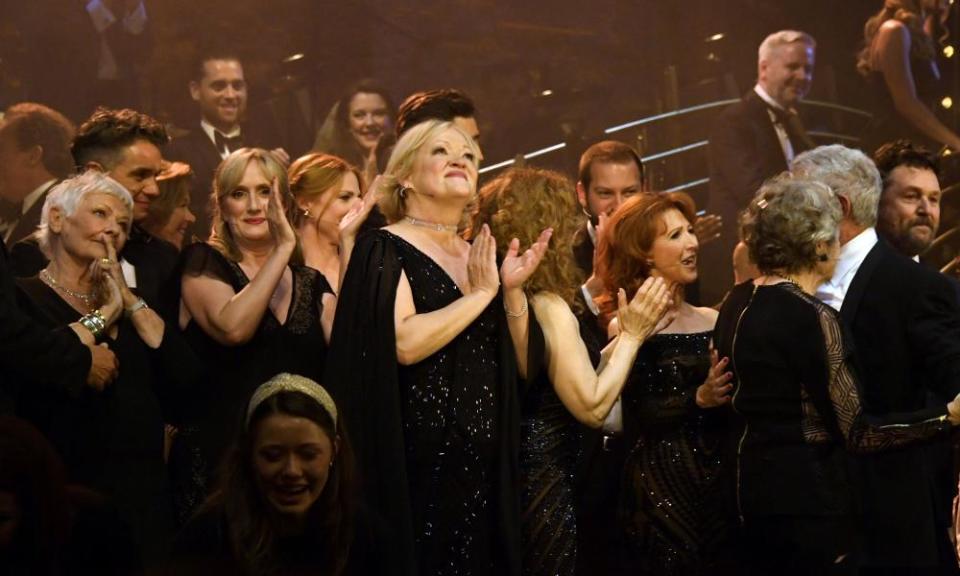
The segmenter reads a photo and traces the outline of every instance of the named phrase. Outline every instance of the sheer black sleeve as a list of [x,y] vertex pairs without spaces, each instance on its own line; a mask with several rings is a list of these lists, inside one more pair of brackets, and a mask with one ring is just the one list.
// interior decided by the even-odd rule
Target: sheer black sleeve
[[827,371],[827,393],[836,419],[836,423],[850,451],[863,453],[883,451],[931,438],[949,429],[945,407],[920,410],[915,412],[888,414],[881,417],[863,414],[858,383],[853,365],[853,356],[847,346],[841,323],[833,311],[824,307],[819,310],[819,320],[824,340]]

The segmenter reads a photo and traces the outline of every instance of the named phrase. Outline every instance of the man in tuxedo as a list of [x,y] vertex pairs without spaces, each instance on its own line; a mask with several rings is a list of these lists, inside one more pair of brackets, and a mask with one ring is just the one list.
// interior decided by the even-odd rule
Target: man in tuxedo
[[733,284],[732,251],[738,241],[737,217],[765,180],[788,169],[790,163],[797,154],[812,147],[812,143],[803,128],[795,107],[808,92],[812,81],[816,43],[812,37],[803,32],[786,30],[771,34],[761,44],[759,50],[757,84],[739,102],[729,107],[720,115],[712,129],[709,140],[710,176],[709,209],[729,225],[716,242],[701,251],[702,302],[709,305],[720,301]]
[[269,136],[258,134],[245,125],[248,96],[248,88],[241,60],[232,54],[224,52],[205,52],[197,60],[189,87],[190,96],[199,109],[200,122],[186,135],[173,141],[165,152],[167,159],[184,162],[190,165],[195,176],[195,180],[190,209],[197,219],[194,227],[203,241],[209,236],[211,223],[211,196],[214,173],[222,160],[233,151],[245,147],[272,148],[284,163],[289,163],[289,156],[283,148],[276,146]]
[[[881,177],[873,162],[860,151],[836,145],[820,147],[797,156],[791,171],[825,183],[835,192],[843,211],[839,234],[841,249],[833,278],[819,288],[816,296],[837,310],[851,331],[858,364],[864,413],[880,415],[907,413],[926,408],[929,396],[947,402],[960,393],[960,312],[954,290],[944,276],[909,259],[876,234],[877,214],[882,187]],[[880,573],[949,573],[958,564],[948,539],[949,511],[942,499],[929,444],[854,457],[861,499],[864,566]]]
[[[178,251],[174,246],[150,235],[139,224],[147,217],[150,204],[159,194],[156,178],[161,169],[161,148],[169,139],[163,125],[148,115],[129,109],[117,110],[100,108],[79,127],[71,149],[75,164],[82,170],[97,170],[107,174],[126,188],[134,199],[133,214],[134,224],[120,257],[127,283],[152,307],[160,307],[163,303],[161,299],[177,261]],[[28,238],[14,246],[11,256],[17,276],[32,276],[46,266],[47,260],[34,239]]]
[[877,229],[878,234],[902,254],[911,258],[916,258],[927,249],[936,237],[940,219],[940,203],[942,194],[939,179],[939,159],[922,146],[917,146],[907,140],[898,140],[881,146],[872,156],[883,179],[883,190],[880,198]]
[[[594,259],[598,225],[627,199],[644,191],[644,166],[638,153],[626,144],[615,141],[602,141],[589,147],[581,156],[578,169],[577,197],[588,220],[577,232],[573,247],[575,261],[588,279],[580,289],[586,306],[580,317],[581,333],[594,361],[598,362],[600,350],[607,344],[607,333],[598,320],[600,312],[593,299],[603,294],[605,288],[594,272]],[[577,492],[578,546],[577,562],[579,571],[586,573],[613,573],[620,560],[616,557],[617,521],[616,515],[621,474],[626,453],[622,440],[622,415],[619,400],[600,430],[583,427]]]
[[0,213],[0,235],[7,244],[12,244],[33,233],[39,224],[41,211],[47,193],[57,181],[66,177],[73,172],[73,160],[69,149],[75,130],[71,122],[60,113],[40,104],[26,102],[13,105],[6,110],[0,129],[0,190],[7,201],[3,206],[5,213]]

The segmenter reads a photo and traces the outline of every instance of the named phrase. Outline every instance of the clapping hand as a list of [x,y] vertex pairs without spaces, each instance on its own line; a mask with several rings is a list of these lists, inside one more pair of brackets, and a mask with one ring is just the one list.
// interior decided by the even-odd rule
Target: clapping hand
[[284,246],[292,250],[296,244],[296,234],[286,215],[283,199],[280,188],[279,179],[275,176],[271,183],[271,199],[268,206],[267,215],[271,229],[278,246]]
[[105,234],[99,238],[105,249],[106,257],[93,260],[91,267],[91,275],[100,293],[102,301],[101,311],[109,327],[119,318],[121,312],[136,301],[136,297],[127,286],[112,237]]
[[673,315],[667,313],[673,302],[673,294],[666,282],[661,278],[648,277],[639,288],[628,305],[625,291],[621,288],[618,293],[618,304],[617,321],[621,335],[626,335],[644,341],[651,335],[662,329],[673,320]]
[[363,196],[362,201],[354,205],[342,218],[339,223],[339,235],[341,247],[352,242],[356,237],[362,224],[368,217],[373,207],[377,202],[379,198],[379,189],[381,176],[377,176],[373,181],[368,188],[365,196]]
[[732,373],[725,371],[729,362],[728,358],[719,359],[717,351],[711,348],[711,367],[703,384],[699,386],[696,392],[696,404],[702,408],[710,408],[719,407],[731,401],[730,393],[733,387],[732,380]]
[[496,242],[491,233],[488,225],[484,223],[479,234],[474,238],[470,248],[467,266],[468,280],[471,292],[486,291],[492,299],[498,292],[500,283],[500,277],[497,270],[496,261]]
[[525,251],[521,254],[519,253],[520,245],[519,239],[515,238],[511,241],[500,268],[500,277],[505,291],[516,288],[522,288],[523,284],[530,278],[541,262],[546,252],[553,232],[552,227],[542,230],[537,240]]

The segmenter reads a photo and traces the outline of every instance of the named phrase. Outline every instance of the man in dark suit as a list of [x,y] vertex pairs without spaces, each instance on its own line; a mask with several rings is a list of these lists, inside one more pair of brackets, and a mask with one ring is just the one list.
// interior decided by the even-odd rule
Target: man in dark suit
[[[960,391],[960,311],[954,291],[946,277],[902,255],[876,233],[878,203],[881,193],[881,177],[872,161],[861,152],[836,145],[819,147],[795,158],[793,172],[823,182],[835,192],[843,210],[840,231],[841,250],[833,278],[818,289],[817,297],[838,310],[851,331],[857,356],[864,413],[880,415],[911,412],[926,408],[929,396],[951,401]],[[938,482],[926,444],[885,453],[862,455],[854,459],[862,505],[862,533],[865,565],[872,571],[886,570],[892,573],[951,573],[958,565],[947,535],[948,515],[938,494]]]
[[114,353],[104,346],[96,346],[93,335],[78,322],[51,332],[38,326],[30,316],[21,311],[17,303],[14,281],[7,268],[6,247],[0,238],[0,413],[13,413],[20,383],[26,381],[39,381],[62,388],[72,395],[79,395],[85,385],[100,391],[116,376],[117,362]]
[[12,244],[33,233],[40,221],[40,213],[47,193],[57,181],[66,177],[73,172],[73,161],[70,151],[70,144],[74,136],[75,129],[68,119],[58,112],[37,103],[19,103],[8,108],[0,125],[0,189],[6,202],[0,214],[0,237],[8,244]]
[[795,155],[813,146],[801,124],[795,106],[809,92],[814,64],[815,40],[808,34],[796,31],[782,31],[769,35],[759,48],[757,85],[737,103],[726,109],[717,120],[710,134],[710,190],[708,207],[728,224],[718,241],[703,250],[700,256],[701,300],[706,306],[719,302],[733,284],[732,251],[738,241],[737,222],[739,213],[748,203],[765,180],[786,170]]
[[193,78],[189,85],[190,95],[199,108],[200,121],[188,134],[173,141],[165,151],[166,159],[184,162],[190,165],[195,176],[195,180],[190,209],[197,219],[194,228],[203,241],[210,234],[211,212],[211,197],[213,177],[217,167],[228,154],[242,147],[272,148],[284,163],[289,163],[289,156],[283,148],[277,146],[274,138],[252,130],[244,122],[247,109],[248,89],[241,60],[232,54],[223,52],[206,52],[198,58]]
[[[178,251],[174,246],[150,235],[138,225],[148,216],[149,205],[160,193],[155,179],[161,168],[162,159],[160,149],[168,140],[165,128],[152,117],[129,109],[115,110],[102,108],[80,126],[71,148],[75,164],[82,169],[103,171],[126,188],[134,199],[133,214],[134,225],[121,255],[121,261],[128,284],[152,307],[157,308],[164,304],[161,298],[170,279],[178,257]],[[13,266],[18,276],[31,276],[38,273],[48,262],[34,239],[29,238],[14,246],[12,253]]]
[[880,198],[877,229],[878,234],[902,254],[910,258],[916,258],[927,249],[936,237],[940,220],[942,191],[939,180],[940,167],[938,158],[922,146],[918,146],[907,140],[898,140],[882,146],[872,155],[883,180],[883,190]]
[[[580,291],[585,304],[584,311],[579,318],[581,333],[594,362],[598,362],[600,350],[607,344],[607,335],[599,320],[600,311],[593,300],[606,290],[594,272],[594,257],[598,226],[627,199],[643,192],[644,167],[641,158],[633,148],[618,141],[602,141],[589,147],[580,158],[576,188],[578,199],[588,220],[576,234],[573,248],[575,260],[587,279]],[[613,573],[619,563],[616,542],[618,531],[616,514],[622,468],[626,454],[621,438],[622,422],[619,401],[600,430],[582,427],[581,457],[577,491],[578,547],[577,562],[579,572],[600,574]]]

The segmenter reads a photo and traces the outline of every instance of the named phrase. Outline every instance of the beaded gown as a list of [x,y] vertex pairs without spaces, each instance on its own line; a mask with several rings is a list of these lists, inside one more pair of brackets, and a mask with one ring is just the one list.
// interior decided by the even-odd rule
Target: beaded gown
[[647,340],[641,348],[622,394],[625,439],[629,450],[623,473],[619,511],[628,562],[632,573],[693,575],[714,573],[719,552],[730,530],[721,495],[722,415],[701,410],[695,405],[695,391],[708,374],[710,332],[689,334],[658,334]]
[[574,479],[578,456],[580,437],[578,423],[562,403],[544,372],[534,383],[523,399],[521,429],[520,459],[523,478],[522,501],[523,573],[527,576],[572,576],[575,570],[577,533],[574,503]]
[[353,441],[364,482],[364,499],[391,529],[399,558],[396,574],[441,575],[517,574],[519,570],[518,487],[517,456],[519,416],[516,395],[516,365],[500,299],[496,299],[465,329],[441,349],[416,364],[402,365],[397,361],[393,312],[400,273],[406,274],[418,315],[442,309],[462,296],[459,287],[439,265],[413,245],[383,228],[360,234],[341,291],[325,376],[342,411]]

